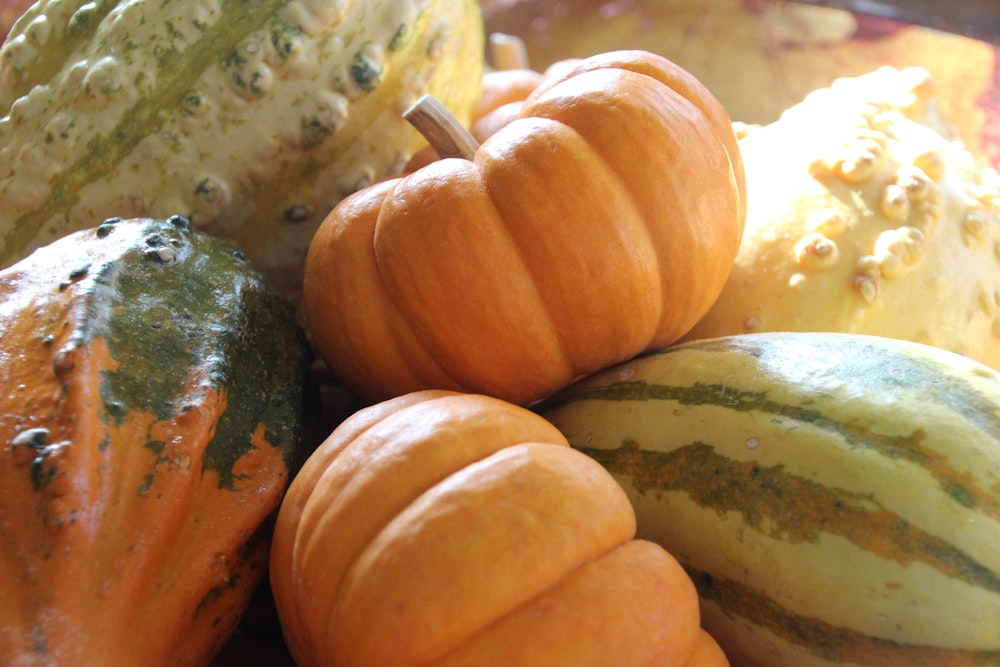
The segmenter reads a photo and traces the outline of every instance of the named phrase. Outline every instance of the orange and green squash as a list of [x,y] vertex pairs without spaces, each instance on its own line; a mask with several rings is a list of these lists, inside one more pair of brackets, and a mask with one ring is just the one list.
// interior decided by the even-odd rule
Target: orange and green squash
[[517,118],[486,139],[469,158],[441,158],[401,178],[385,180],[341,201],[316,231],[306,259],[303,302],[312,341],[338,378],[360,398],[373,402],[419,389],[438,388],[487,394],[526,405],[588,373],[677,340],[707,311],[725,281],[741,238],[745,212],[744,177],[735,134],[725,110],[697,80],[669,61],[646,52],[628,51],[593,56],[534,90]]
[[46,245],[0,274],[0,571],[0,663],[22,667],[59,667],[77,665],[172,667],[206,665],[231,634],[267,566],[269,526],[289,480],[308,454],[306,374],[311,356],[302,331],[279,292],[231,246],[192,229],[186,217],[112,220]]
[[622,489],[598,463],[573,449],[553,426],[531,411],[491,397],[434,390],[410,393],[364,408],[341,423],[310,457],[290,487],[277,516],[270,565],[270,581],[286,640],[298,667],[493,667],[567,667],[729,665],[721,653],[712,654],[711,638],[701,633],[696,592],[688,576],[668,552],[653,543],[634,539],[635,515]]

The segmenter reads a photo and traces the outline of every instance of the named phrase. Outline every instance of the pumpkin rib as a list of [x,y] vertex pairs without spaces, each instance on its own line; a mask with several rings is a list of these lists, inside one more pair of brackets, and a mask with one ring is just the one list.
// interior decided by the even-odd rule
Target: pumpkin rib
[[676,93],[695,106],[715,130],[725,147],[725,152],[730,162],[735,185],[738,189],[742,220],[747,216],[747,190],[745,171],[738,139],[732,128],[732,121],[725,107],[718,103],[714,95],[697,77],[668,59],[662,58],[643,50],[627,49],[601,53],[585,59],[578,60],[554,71],[525,101],[533,101],[560,82],[579,73],[604,69],[617,69],[643,75],[655,80]]
[[326,470],[353,440],[360,437],[386,416],[405,409],[415,403],[446,392],[428,391],[404,395],[363,409],[354,413],[350,419],[339,425],[331,435],[315,449],[291,483],[279,511],[280,518],[275,523],[269,566],[272,590],[276,600],[286,611],[282,619],[282,627],[291,648],[299,646],[303,641],[298,631],[305,626],[301,607],[283,599],[285,592],[293,589],[293,583],[300,575],[300,558],[306,537],[311,533],[308,526],[303,526],[303,514],[310,497],[302,489],[311,489],[320,484]]
[[[356,428],[352,417],[346,439],[338,428],[327,442],[337,447],[336,456],[330,456],[330,445],[322,444],[304,469],[306,476],[293,482],[279,515],[279,525],[294,520],[293,526],[284,526],[275,532],[273,551],[287,553],[292,540],[294,572],[287,575],[288,560],[279,555],[274,562],[276,599],[284,600],[284,590],[294,590],[299,584],[284,585],[296,579],[300,571],[316,568],[323,570],[322,591],[312,591],[296,601],[296,614],[308,620],[327,612],[302,608],[321,599],[333,599],[364,545],[382,530],[400,510],[450,474],[505,447],[525,439],[550,441],[553,445],[565,446],[565,439],[549,423],[532,413],[524,414],[491,397],[430,390],[405,396],[361,411],[358,418],[368,425],[362,431]],[[295,655],[325,655],[328,643],[319,636],[305,637],[288,638]],[[378,484],[383,477],[396,480],[390,492]],[[462,424],[461,429],[447,426],[452,422]],[[292,621],[288,622],[294,628],[304,627]],[[318,469],[324,471],[318,476],[311,471]]]
[[470,637],[453,651],[435,663],[435,667],[508,667],[512,665],[573,665],[577,667],[606,667],[609,663],[633,667],[680,667],[687,664],[701,633],[696,589],[679,562],[665,550],[649,541],[635,539],[621,543],[582,563],[551,586]]
[[[337,349],[342,351],[331,365],[338,375],[363,379],[374,386],[353,386],[354,391],[362,395],[387,393],[384,385],[391,384],[402,387],[454,389],[447,373],[420,340],[408,335],[408,328],[399,325],[403,315],[382,289],[376,288],[383,283],[372,249],[382,201],[400,183],[399,179],[392,179],[374,185],[358,193],[333,210],[317,231],[305,260],[311,268],[303,282],[304,298],[307,304],[306,316],[313,339],[319,349]],[[332,294],[328,287],[332,285],[359,285],[359,289],[341,289]],[[351,322],[352,326],[331,326],[326,323],[332,318],[336,321]],[[372,338],[382,342],[377,349],[371,349],[369,342]]]
[[[560,121],[522,116],[495,134],[478,150],[475,162],[492,201],[507,222],[506,228],[524,257],[530,252],[536,255],[533,261],[523,261],[528,274],[539,287],[545,311],[554,322],[554,312],[565,314],[554,332],[569,366],[563,384],[604,367],[610,352],[644,347],[653,336],[662,306],[659,292],[647,289],[660,268],[648,230],[622,179],[592,147],[584,133]],[[546,208],[578,214],[568,238],[554,240],[560,251],[559,260],[543,261],[536,256],[541,243],[557,233],[550,228],[536,237],[532,216],[547,218]],[[576,180],[574,191],[561,200],[558,193],[542,187],[532,194],[527,185],[550,182],[548,170],[573,172]],[[585,343],[573,344],[582,328],[592,327],[595,321],[604,323],[598,340],[587,338]],[[628,249],[627,261],[614,261],[619,255],[606,253],[610,246]],[[567,275],[569,271],[584,270],[590,267],[598,276]],[[572,244],[572,236],[587,235],[592,244]],[[534,147],[548,141],[550,154]],[[531,143],[519,139],[525,134],[534,137]],[[618,352],[619,361],[631,354]],[[600,244],[594,236],[602,232]]]
[[[478,386],[480,393],[495,395],[502,393],[505,377],[496,377],[496,368],[530,363],[551,377],[524,378],[533,384],[547,383],[567,374],[569,368],[558,345],[553,344],[555,328],[538,296],[538,286],[523,278],[524,273],[506,269],[520,260],[520,251],[497,215],[495,202],[488,197],[474,162],[446,158],[405,177],[383,204],[379,219],[406,218],[405,224],[385,225],[375,240],[375,251],[383,268],[380,275],[391,299],[402,312],[407,327],[431,350],[440,364],[463,386]],[[426,258],[411,250],[415,243],[427,244],[435,237],[435,251],[450,259],[428,266]],[[449,182],[447,191],[441,188],[441,182]],[[470,232],[466,229],[473,224],[477,226]]]
[[[336,654],[347,665],[381,664],[390,655],[400,667],[415,667],[434,662],[499,614],[504,614],[550,587],[568,571],[634,536],[635,520],[623,491],[594,461],[561,444],[525,442],[508,446],[447,476],[412,501],[369,543],[350,568],[329,623],[332,633],[327,643],[340,649]],[[478,599],[479,607],[456,616],[443,602],[452,599]],[[443,539],[471,520],[477,524],[475,541]],[[498,550],[508,555],[500,562],[489,556]],[[387,636],[398,638],[390,648],[379,638]],[[572,506],[555,500],[565,497],[578,498]]]
[[[731,215],[719,215],[706,208],[707,197],[713,197],[713,205],[741,207],[740,200],[733,202],[732,161],[726,146],[696,104],[668,86],[645,86],[640,83],[652,77],[620,69],[589,69],[575,76],[551,83],[526,102],[521,114],[552,119],[583,133],[593,148],[620,174],[632,172],[639,163],[643,172],[622,180],[648,221],[652,241],[661,256],[672,260],[661,274],[663,295],[670,300],[663,305],[658,331],[646,345],[656,348],[673,341],[695,325],[709,307],[707,295],[720,291],[728,271],[720,272],[703,258],[716,258],[720,266],[736,256],[743,219],[735,209]],[[649,189],[641,176],[650,169],[666,175],[683,167],[693,173],[714,175],[712,181],[704,176],[693,189],[682,176],[663,180],[656,189]],[[591,113],[606,113],[609,107],[629,121],[593,123]],[[604,91],[624,88],[630,92],[606,99]],[[718,220],[732,221],[733,229],[718,227]],[[680,253],[676,248],[702,248],[696,253]],[[675,321],[677,312],[689,314],[682,322]],[[583,97],[577,88],[598,91]],[[694,265],[687,258],[692,254],[702,260]],[[684,227],[675,223],[681,221],[690,223]]]

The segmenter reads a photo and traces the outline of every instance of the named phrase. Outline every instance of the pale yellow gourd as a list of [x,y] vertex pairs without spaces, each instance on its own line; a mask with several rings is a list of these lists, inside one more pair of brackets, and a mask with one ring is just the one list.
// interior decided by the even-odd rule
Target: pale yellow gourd
[[830,87],[816,91],[769,126],[749,128],[739,142],[747,170],[748,218],[742,244],[727,284],[715,305],[688,335],[688,339],[764,331],[832,331],[873,334],[921,342],[962,353],[993,367],[1000,367],[1000,259],[1000,179],[994,169],[982,166],[955,136],[936,106],[931,73],[921,68],[881,69],[860,77],[839,80]]

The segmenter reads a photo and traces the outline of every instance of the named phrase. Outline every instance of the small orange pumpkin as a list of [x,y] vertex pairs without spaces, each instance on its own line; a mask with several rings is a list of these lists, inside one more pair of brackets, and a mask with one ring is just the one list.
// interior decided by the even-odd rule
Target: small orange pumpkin
[[[604,666],[686,665],[704,643],[694,585],[675,559],[655,543],[635,539],[635,514],[620,485],[592,459],[570,448],[562,435],[538,414],[492,397],[431,390],[409,394],[365,408],[343,422],[312,455],[291,485],[277,517],[271,556],[271,585],[287,643],[299,667],[391,665],[395,667]],[[697,665],[727,665],[724,657]]]
[[518,118],[489,137],[469,159],[441,159],[401,178],[378,183],[342,201],[321,225],[311,244],[305,266],[304,307],[315,346],[337,376],[361,398],[372,402],[423,388],[440,388],[488,394],[526,405],[582,376],[678,339],[709,309],[725,282],[741,239],[745,214],[744,175],[736,138],[725,110],[695,78],[666,59],[644,51],[625,51],[590,57],[536,89],[524,103]]

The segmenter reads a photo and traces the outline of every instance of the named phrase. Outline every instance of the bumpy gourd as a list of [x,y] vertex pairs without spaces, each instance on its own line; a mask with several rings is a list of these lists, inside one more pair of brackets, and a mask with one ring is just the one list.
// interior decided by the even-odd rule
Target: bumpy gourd
[[724,283],[739,244],[745,212],[743,169],[730,119],[716,99],[693,76],[666,59],[644,51],[621,51],[589,57],[534,90],[515,119],[487,139],[465,159],[443,158],[401,178],[385,180],[341,201],[318,229],[307,255],[302,298],[313,341],[336,375],[363,400],[374,401],[427,387],[489,394],[520,404],[530,403],[590,372],[676,340],[706,312]]
[[0,274],[0,357],[4,391],[0,393],[0,655],[5,665],[199,666],[207,664],[232,632],[266,566],[270,535],[266,523],[277,507],[291,474],[307,456],[304,386],[310,354],[301,331],[278,291],[233,248],[192,229],[185,218],[111,220],[42,248]]
[[463,118],[478,98],[483,56],[482,19],[474,0],[389,0],[330,2],[267,0],[250,4],[233,0],[121,1],[40,0],[17,23],[0,51],[0,266],[7,265],[54,238],[107,217],[187,215],[195,226],[234,242],[282,288],[296,288],[304,255],[314,229],[339,199],[362,186],[400,171],[424,139],[401,118],[402,111],[425,92],[444,100]]
[[606,370],[557,395],[541,412],[580,450],[602,463],[625,488],[637,512],[637,536],[658,542],[679,559],[696,582],[702,602],[703,623],[736,666],[747,667],[1000,665],[1000,374],[966,357],[917,343],[872,336],[816,332],[775,332],[738,335],[690,342]]
[[438,391],[411,393],[361,410],[344,421],[312,455],[292,484],[277,517],[270,567],[271,583],[286,639],[299,667],[363,667],[383,664],[398,667],[506,667],[514,664],[565,667],[728,665],[713,639],[700,630],[696,595],[688,577],[669,553],[650,542],[633,539],[635,516],[621,488],[596,462],[570,448],[561,434],[537,414],[491,397]]
[[749,129],[740,144],[747,172],[748,216],[743,240],[728,280],[716,303],[687,337],[696,338],[761,331],[834,331],[874,334],[922,342],[964,354],[1000,369],[1000,184],[996,170],[982,166],[954,136],[937,110],[933,78],[925,68],[902,70],[884,68],[861,77],[839,80],[830,88],[818,90],[771,125]]

